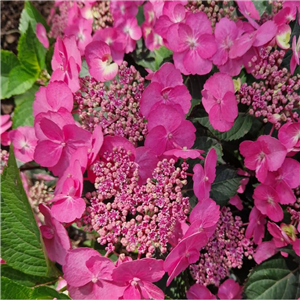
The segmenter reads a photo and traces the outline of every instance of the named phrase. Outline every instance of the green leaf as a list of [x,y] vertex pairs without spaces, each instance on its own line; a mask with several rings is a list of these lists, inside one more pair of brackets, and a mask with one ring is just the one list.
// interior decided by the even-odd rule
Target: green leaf
[[31,297],[32,290],[29,288],[25,286],[23,286],[5,277],[1,276],[1,298],[4,299],[30,299]]
[[35,33],[36,31],[36,24],[39,23],[43,24],[47,31],[49,31],[49,27],[46,21],[43,17],[37,10],[29,1],[25,1],[25,5],[21,15],[19,27],[19,30],[21,34],[25,33],[30,23],[34,31]]
[[252,0],[253,3],[255,7],[258,11],[260,16],[261,17],[266,10],[266,4],[265,2],[267,1],[256,0]]
[[154,71],[158,70],[165,59],[169,57],[173,54],[173,52],[164,46],[159,47],[161,48],[155,49],[154,48],[155,60],[155,70],[152,71]]
[[83,59],[80,72],[79,75],[80,78],[82,78],[86,76],[90,76],[89,71],[89,69],[85,59]]
[[46,277],[50,277],[55,276],[57,272],[54,266],[46,256],[39,229],[29,203],[20,178],[12,146],[11,145],[8,163],[8,167],[4,169],[1,179],[1,257],[6,261],[8,265],[15,269],[30,275]]
[[27,91],[21,95],[17,96],[15,96],[15,100],[16,106],[14,112],[13,119],[12,117],[13,123],[12,127],[14,128],[14,129],[20,126],[33,126],[34,124],[33,109],[33,102],[35,97],[35,93],[39,90],[39,86],[33,84],[32,88]]
[[71,299],[66,295],[58,292],[52,288],[45,286],[40,286],[35,288],[31,288],[20,284],[8,278],[2,276],[1,279],[1,293],[2,299],[51,299],[55,298],[60,299]]
[[37,79],[41,71],[41,70],[45,68],[45,58],[47,50],[43,46],[38,40],[31,26],[30,23],[25,33],[22,34],[19,40],[18,47],[18,57],[21,64],[27,71],[30,74]]
[[246,283],[244,291],[247,299],[298,299],[300,296],[300,266],[291,259],[290,258],[286,259],[282,257],[276,259],[272,259],[264,262],[252,270]]
[[9,74],[11,70],[15,67],[19,65],[19,62],[17,56],[12,52],[4,50],[1,49],[1,99],[8,98],[9,98]]
[[197,121],[202,125],[210,130],[211,133],[216,137],[221,140],[228,141],[236,140],[241,138],[247,134],[251,128],[253,121],[253,117],[249,115],[241,114],[239,114],[239,115],[235,121],[233,126],[229,131],[225,132],[220,132],[214,129],[213,128],[210,123],[208,117],[204,117],[195,119]]
[[48,277],[44,277],[29,275],[19,271],[12,268],[6,264],[2,264],[1,267],[1,275],[14,281],[22,285],[30,287],[33,287],[37,285],[49,282],[50,279]]
[[138,8],[138,12],[136,16],[139,27],[140,25],[141,27],[142,23],[144,23],[145,19],[143,6],[141,4]]
[[217,166],[216,172],[216,176],[215,180],[211,186],[210,197],[218,203],[216,204],[222,205],[220,206],[226,205],[229,199],[235,195],[240,184],[241,177],[238,175],[236,171],[224,165],[220,166]]
[[20,65],[14,68],[13,68],[9,75],[9,79],[8,92],[7,94],[9,98],[13,95],[18,95],[23,93],[32,87],[36,80],[38,76],[33,77],[32,74],[28,73],[26,69],[22,66]]

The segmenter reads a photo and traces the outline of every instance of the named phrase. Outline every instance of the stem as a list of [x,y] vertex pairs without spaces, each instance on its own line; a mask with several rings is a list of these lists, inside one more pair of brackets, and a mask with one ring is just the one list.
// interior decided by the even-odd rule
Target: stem
[[274,123],[269,134],[271,137],[272,135],[272,134],[275,128],[275,124]]

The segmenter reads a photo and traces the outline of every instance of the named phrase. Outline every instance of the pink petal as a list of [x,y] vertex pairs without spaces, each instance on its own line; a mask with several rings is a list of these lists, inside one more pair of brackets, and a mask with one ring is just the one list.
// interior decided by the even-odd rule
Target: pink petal
[[262,46],[266,44],[275,37],[275,36],[277,32],[277,26],[274,21],[270,20],[260,26],[256,33],[255,42],[254,40],[253,46],[258,47]]
[[185,67],[189,74],[196,75],[194,74],[203,75],[208,74],[212,69],[212,63],[210,60],[202,58],[198,53],[196,49],[191,49],[193,50],[188,49],[190,50],[186,50],[183,62],[185,65]]
[[203,34],[198,38],[198,42],[199,44],[197,47],[197,51],[200,57],[204,59],[205,59],[209,58],[213,56],[217,50],[217,45],[214,36],[211,34]]
[[243,288],[236,282],[232,279],[227,279],[227,280],[223,282],[220,286],[217,294],[220,299],[242,299],[242,294]]
[[45,28],[41,23],[37,23],[36,26],[36,33],[38,40],[42,43],[45,48],[48,48],[49,46],[49,42],[47,37],[47,33]]
[[227,131],[231,129],[234,123],[234,121],[230,122],[226,121],[222,115],[221,106],[217,104],[211,108],[209,115],[209,120],[213,128],[221,132],[223,132]]
[[188,299],[216,299],[216,297],[210,292],[208,288],[199,284],[194,284],[194,285],[190,287],[190,288],[186,293],[187,300]]
[[168,134],[166,130],[163,126],[156,126],[150,131],[148,133],[145,140],[145,146],[150,149],[158,156],[159,156],[164,152],[166,151],[167,141],[167,134]]
[[273,240],[269,241],[263,242],[256,248],[256,251],[253,256],[256,263],[259,264],[276,254],[277,250],[275,244]]
[[205,168],[204,166],[206,176],[208,177],[208,181],[209,183],[213,183],[214,180],[216,175],[216,170],[217,156],[216,151],[213,147],[208,153],[206,158],[205,161]]
[[238,115],[238,113],[237,100],[234,94],[230,91],[228,91],[224,96],[223,101],[221,101],[221,110],[223,118],[228,122],[233,122]]
[[47,140],[45,140],[38,143],[35,149],[34,156],[34,160],[39,164],[46,167],[52,167],[56,165],[59,160],[62,153],[63,147],[57,143]]
[[155,72],[151,80],[152,84],[154,82],[161,84],[164,87],[174,87],[178,85],[182,85],[183,83],[183,79],[181,74],[179,70],[175,68],[173,64],[168,62],[163,64],[158,71]]

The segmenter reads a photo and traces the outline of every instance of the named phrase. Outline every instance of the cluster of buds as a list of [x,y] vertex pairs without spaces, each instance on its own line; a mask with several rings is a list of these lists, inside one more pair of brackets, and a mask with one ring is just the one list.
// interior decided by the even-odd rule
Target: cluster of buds
[[199,12],[204,12],[207,16],[211,22],[213,28],[215,27],[216,23],[222,19],[222,18],[226,17],[232,20],[237,20],[236,10],[235,12],[236,7],[231,5],[229,1],[212,0],[205,1],[197,0],[195,1],[189,1],[187,5],[186,4],[186,9],[194,13]]
[[177,221],[185,221],[190,208],[188,197],[183,197],[182,192],[182,187],[187,184],[186,173],[188,166],[185,162],[179,167],[175,168],[175,161],[172,159],[168,160],[164,159],[158,163],[152,174],[152,179],[148,178],[146,184],[142,185],[138,185],[138,167],[136,163],[130,160],[130,152],[126,152],[122,147],[114,148],[113,153],[105,153],[99,162],[94,164],[93,169],[96,176],[96,192],[86,196],[91,205],[87,208],[88,214],[85,222],[91,224],[93,229],[99,233],[98,242],[102,245],[107,245],[106,250],[110,252],[114,251],[117,244],[122,246],[127,252],[143,254],[150,258],[158,248],[162,254],[167,251],[167,242]]
[[206,286],[212,284],[219,286],[221,280],[222,280],[230,275],[229,271],[233,268],[241,268],[243,264],[243,258],[245,257],[252,258],[253,252],[253,245],[251,241],[245,237],[244,233],[243,222],[239,216],[234,217],[229,207],[222,207],[221,214],[214,235],[209,240],[206,246],[201,251],[199,263],[190,266],[190,271],[192,276],[196,281],[198,283]]
[[81,88],[74,96],[75,102],[78,106],[78,112],[83,128],[92,132],[96,126],[100,124],[105,134],[124,137],[136,145],[138,141],[142,141],[147,132],[147,127],[139,110],[141,96],[144,90],[144,79],[136,70],[133,66],[127,68],[127,63],[123,62],[119,67],[119,73],[118,80],[114,79],[109,85],[97,81],[89,76],[80,79]]
[[93,24],[93,31],[95,31],[108,27],[112,27],[113,25],[113,18],[109,8],[110,6],[110,1],[96,1],[96,3],[92,6]]
[[266,48],[262,48],[258,56],[254,56],[247,66],[252,69],[251,73],[256,78],[262,80],[259,82],[254,82],[250,85],[243,83],[237,95],[237,99],[243,104],[250,106],[249,113],[257,118],[262,117],[265,123],[270,122],[275,125],[276,130],[280,128],[282,124],[288,121],[293,122],[294,119],[298,118],[298,114],[292,110],[300,108],[300,97],[297,93],[300,87],[300,75],[292,76],[287,69],[280,66],[285,53],[285,51],[276,50],[271,53],[271,47]]
[[2,150],[1,148],[0,155],[0,174],[4,173],[3,172],[4,167],[8,166],[7,165],[7,162],[9,157],[9,153],[5,150]]

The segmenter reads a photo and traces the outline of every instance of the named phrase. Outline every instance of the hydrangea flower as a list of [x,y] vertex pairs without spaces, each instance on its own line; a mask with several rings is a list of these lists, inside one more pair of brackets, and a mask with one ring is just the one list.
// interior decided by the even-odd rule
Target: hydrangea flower
[[48,49],[49,47],[49,41],[47,37],[47,33],[45,28],[42,23],[37,23],[36,26],[36,34],[38,39],[42,44],[44,47]]

